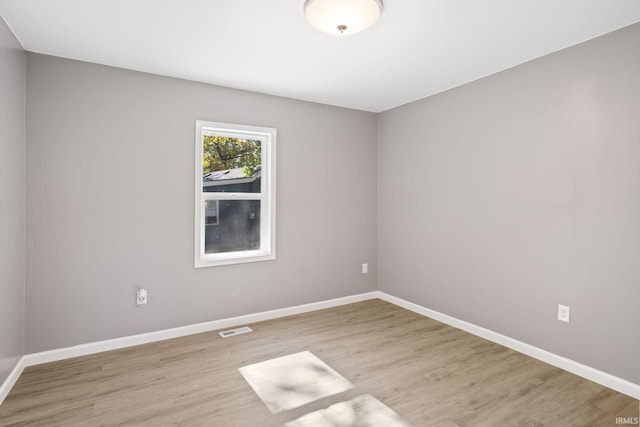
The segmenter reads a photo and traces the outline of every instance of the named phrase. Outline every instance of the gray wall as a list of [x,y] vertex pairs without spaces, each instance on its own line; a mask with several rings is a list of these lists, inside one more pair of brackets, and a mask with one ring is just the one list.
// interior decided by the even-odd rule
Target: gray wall
[[24,303],[25,281],[25,130],[25,54],[20,45],[2,19],[0,17],[0,384],[2,384],[19,359],[24,353]]
[[[28,261],[27,276],[27,352],[34,352],[345,296],[376,290],[376,118],[374,114],[252,93],[29,53],[27,57],[27,226]],[[196,119],[255,125],[277,128],[277,257],[275,261],[201,269],[193,269],[194,177],[194,131]],[[137,286],[149,289],[149,305],[138,308],[134,305]],[[360,274],[362,262],[372,263],[369,275]]]
[[[639,379],[640,271],[640,78],[640,25],[634,26],[447,92],[378,115],[373,114],[245,92],[35,54],[27,55],[27,326],[27,353],[355,294],[378,289],[463,319],[635,382]],[[278,128],[278,230],[277,261],[193,270],[193,186],[194,122],[197,118]],[[10,232],[2,234],[0,300],[0,381],[23,352],[23,219],[24,175],[23,53],[4,25],[1,29],[2,142],[0,159],[2,220]],[[572,322],[567,325],[555,320],[558,302],[572,306]],[[138,308],[133,304],[136,287],[149,288],[149,305]],[[370,262],[369,275],[359,273],[362,262]]]
[[[380,290],[504,334],[637,383],[639,379],[640,351],[640,47],[640,23],[588,42],[449,91],[381,114],[378,123],[378,286]],[[571,306],[571,324],[555,320],[559,303]]]

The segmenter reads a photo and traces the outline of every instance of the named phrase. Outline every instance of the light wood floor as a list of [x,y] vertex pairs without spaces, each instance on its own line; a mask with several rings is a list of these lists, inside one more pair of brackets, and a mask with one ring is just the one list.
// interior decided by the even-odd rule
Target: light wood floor
[[[506,348],[379,300],[360,303],[254,324],[252,333],[224,339],[212,332],[26,368],[0,409],[0,426],[276,426],[297,418],[304,414],[364,394],[371,394],[415,427],[428,426],[446,427],[465,426],[591,427],[616,425],[616,417],[638,417],[638,401]],[[243,366],[307,350],[353,383],[354,389],[277,415],[272,415],[237,371]]]

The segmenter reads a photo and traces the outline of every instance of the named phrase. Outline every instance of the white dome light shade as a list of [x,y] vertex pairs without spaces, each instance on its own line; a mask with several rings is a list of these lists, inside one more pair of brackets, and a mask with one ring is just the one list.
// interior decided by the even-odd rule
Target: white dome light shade
[[382,0],[306,0],[304,6],[304,11],[306,18],[311,26],[323,32],[334,35],[350,35],[364,30],[376,23],[380,16],[383,8]]

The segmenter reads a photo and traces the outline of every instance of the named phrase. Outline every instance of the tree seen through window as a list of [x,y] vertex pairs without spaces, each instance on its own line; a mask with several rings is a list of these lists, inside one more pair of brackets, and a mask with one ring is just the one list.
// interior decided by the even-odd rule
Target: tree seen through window
[[257,140],[236,138],[223,136],[203,135],[203,144],[202,167],[203,174],[223,170],[239,168],[244,168],[243,172],[245,176],[252,177],[256,166],[261,166],[261,141]]

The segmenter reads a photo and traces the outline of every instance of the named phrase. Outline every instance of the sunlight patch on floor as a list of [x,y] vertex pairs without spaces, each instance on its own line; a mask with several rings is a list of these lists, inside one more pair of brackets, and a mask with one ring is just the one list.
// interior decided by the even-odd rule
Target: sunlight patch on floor
[[240,368],[239,371],[272,413],[276,413],[295,408],[328,396],[343,392],[353,387],[350,381],[340,375],[311,353],[307,351],[269,360]]
[[356,426],[379,427],[408,427],[408,425],[392,410],[370,395],[361,395],[350,401],[342,402],[332,405],[325,409],[313,412],[305,415],[292,422],[285,424],[285,427],[349,427]]

